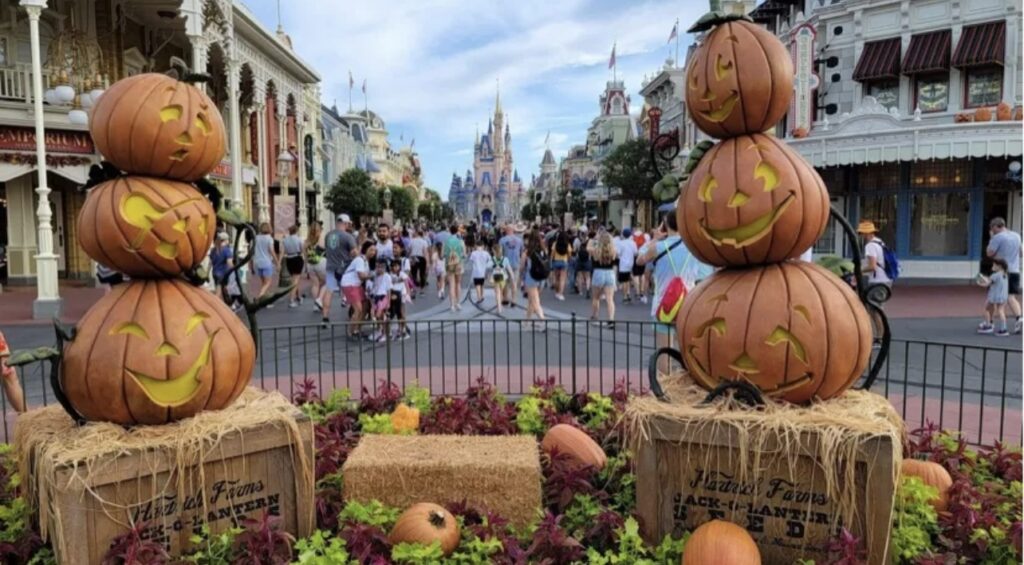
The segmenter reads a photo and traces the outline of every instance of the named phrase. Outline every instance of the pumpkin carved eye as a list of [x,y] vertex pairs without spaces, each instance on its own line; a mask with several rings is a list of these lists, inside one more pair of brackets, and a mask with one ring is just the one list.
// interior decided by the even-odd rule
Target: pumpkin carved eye
[[713,175],[709,174],[703,179],[698,190],[698,197],[702,202],[709,203],[712,199],[712,193],[718,186],[718,181]]
[[183,114],[183,106],[176,104],[163,107],[160,111],[160,117],[162,122],[167,123],[167,122],[179,120]]
[[787,343],[791,346],[793,353],[800,361],[806,365],[808,364],[806,349],[800,340],[788,330],[778,325],[773,332],[768,337],[765,341],[765,345],[774,346]]
[[[137,193],[133,193],[124,198],[121,205],[121,213],[128,224],[139,229],[138,233],[131,243],[131,249],[136,250],[140,249],[147,235],[151,233],[158,222],[175,209],[198,200],[194,198],[186,199],[169,207],[165,207],[152,202],[144,195]],[[164,241],[158,237],[160,241],[156,247],[156,253],[165,259],[172,260],[178,257],[179,251],[177,242]],[[187,233],[188,225],[188,217],[171,224],[173,229],[183,234]],[[205,226],[206,221],[200,224]]]
[[109,333],[111,335],[129,335],[148,340],[149,336],[145,329],[140,324],[133,322],[123,322],[111,329]]
[[209,314],[202,312],[197,312],[190,317],[186,325],[186,335],[191,335],[202,323],[204,321],[210,318]]
[[716,59],[715,68],[716,80],[721,81],[730,75],[733,69],[733,61],[727,61],[723,62],[723,58],[721,54],[718,54]]

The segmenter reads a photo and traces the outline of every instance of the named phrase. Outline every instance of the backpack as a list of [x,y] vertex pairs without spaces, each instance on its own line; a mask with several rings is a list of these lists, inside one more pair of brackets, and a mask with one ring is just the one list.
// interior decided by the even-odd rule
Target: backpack
[[884,263],[884,270],[888,278],[892,281],[896,281],[901,274],[901,268],[895,252],[882,243]]
[[550,273],[550,268],[548,265],[545,257],[543,257],[543,253],[535,253],[530,256],[530,266],[529,275],[536,281],[542,281],[547,279]]
[[577,251],[577,258],[579,263],[585,263],[589,261],[590,257],[588,249],[588,242],[580,241],[579,247]]
[[671,251],[682,243],[681,238],[658,255],[654,262],[656,264],[663,256],[668,255],[673,274],[672,278],[667,282],[656,310],[656,319],[663,324],[674,324],[679,311],[691,286],[687,284],[681,274],[685,269],[692,256],[688,255],[682,269],[677,270],[671,255]]

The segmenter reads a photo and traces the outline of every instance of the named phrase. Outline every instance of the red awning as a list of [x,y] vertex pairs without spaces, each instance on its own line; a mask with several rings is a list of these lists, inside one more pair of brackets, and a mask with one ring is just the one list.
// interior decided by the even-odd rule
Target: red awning
[[913,35],[902,64],[902,72],[907,75],[935,72],[948,71],[950,67],[951,37],[951,30],[947,29],[928,33]]
[[900,67],[901,39],[897,38],[866,42],[853,74],[853,79],[860,82],[885,79],[895,79],[899,77]]
[[953,67],[964,68],[991,65],[1004,65],[1006,28],[1004,19],[999,21],[964,27],[952,60]]

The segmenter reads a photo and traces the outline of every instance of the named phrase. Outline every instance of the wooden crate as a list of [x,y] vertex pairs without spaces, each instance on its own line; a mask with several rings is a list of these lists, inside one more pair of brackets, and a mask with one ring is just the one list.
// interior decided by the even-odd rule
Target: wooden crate
[[[187,466],[180,483],[173,452],[139,450],[119,455],[115,460],[101,462],[104,470],[82,483],[82,469],[69,465],[54,466],[51,477],[55,486],[49,493],[49,501],[39,500],[49,508],[47,529],[60,562],[72,564],[98,563],[114,537],[128,530],[132,524],[144,523],[143,537],[161,542],[175,556],[190,547],[189,538],[206,524],[214,534],[235,525],[245,518],[260,518],[265,511],[281,517],[283,529],[297,536],[307,536],[314,529],[313,482],[313,428],[308,418],[296,410],[294,417],[301,439],[297,444],[287,426],[271,422],[229,432],[209,446],[201,463]],[[46,468],[34,460],[32,469]],[[302,457],[308,472],[303,472]]]
[[[737,447],[743,439],[735,428],[728,426],[709,426],[701,419],[688,422],[654,416],[650,419],[647,439],[636,442],[637,486],[637,513],[641,520],[644,537],[653,542],[668,534],[678,536],[712,519],[722,519],[736,523],[748,531],[757,542],[765,563],[792,564],[798,557],[825,563],[825,543],[836,532],[830,529],[838,510],[837,500],[828,496],[821,464],[814,448],[818,441],[813,432],[800,434],[798,441],[767,441],[758,452],[748,451],[744,462]],[[865,437],[854,462],[854,484],[840,487],[854,489],[857,511],[850,530],[867,543],[870,565],[885,564],[894,500],[893,447],[891,438],[886,436]]]

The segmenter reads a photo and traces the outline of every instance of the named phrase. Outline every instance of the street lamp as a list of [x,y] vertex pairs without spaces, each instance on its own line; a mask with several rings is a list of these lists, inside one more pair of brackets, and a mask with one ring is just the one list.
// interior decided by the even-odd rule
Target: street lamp
[[392,197],[392,193],[390,187],[391,186],[386,186],[383,192],[383,200],[384,206],[386,210],[391,208]]
[[[294,156],[287,150],[283,150],[277,158],[277,170],[281,188],[282,196],[289,196],[289,188],[288,183],[290,178],[292,166],[295,160]],[[289,226],[282,226],[286,228]]]

